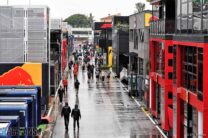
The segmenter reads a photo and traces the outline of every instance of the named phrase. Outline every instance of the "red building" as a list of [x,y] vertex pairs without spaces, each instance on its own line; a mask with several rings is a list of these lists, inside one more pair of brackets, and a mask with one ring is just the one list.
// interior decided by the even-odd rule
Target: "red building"
[[175,29],[175,11],[174,13],[175,5],[175,0],[161,1],[156,0],[151,2],[153,10],[153,16],[150,27],[150,39],[149,46],[150,54],[149,52],[150,58],[150,62],[149,85],[150,101],[149,105],[150,111],[155,118],[159,119],[159,121],[163,130],[171,135],[173,126],[172,121],[172,95],[173,73],[173,36]]
[[153,6],[153,12],[158,19],[151,22],[150,35],[150,56],[151,60],[150,81],[150,110],[153,115],[154,116],[160,119],[161,126],[163,130],[168,132],[169,135],[175,138],[197,137],[202,138],[208,137],[208,93],[205,92],[208,90],[208,75],[206,71],[208,67],[208,60],[205,59],[208,57],[208,39],[207,35],[208,31],[208,0],[154,0],[150,1]]
[[208,88],[205,84],[208,84],[208,74],[206,73],[208,62],[206,58],[208,54],[208,40],[207,36],[208,30],[208,0],[199,1],[201,0],[176,0],[176,29],[175,34],[173,40],[173,51],[174,55],[173,66],[174,73],[173,82],[173,107],[174,129],[173,133],[175,137],[181,137],[179,138],[188,137],[208,137],[208,101],[207,103],[208,95],[206,92]]

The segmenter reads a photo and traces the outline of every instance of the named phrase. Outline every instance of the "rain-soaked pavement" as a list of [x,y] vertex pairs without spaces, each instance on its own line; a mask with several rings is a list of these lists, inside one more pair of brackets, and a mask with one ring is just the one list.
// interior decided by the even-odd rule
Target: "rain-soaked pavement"
[[106,82],[102,83],[103,82],[96,83],[95,79],[88,84],[87,81],[87,73],[80,70],[78,78],[80,82],[80,88],[79,93],[77,98],[74,89],[74,83],[73,78],[69,78],[69,84],[68,95],[65,99],[69,104],[72,109],[77,102],[80,108],[82,117],[80,121],[80,131],[73,130],[73,121],[70,117],[69,129],[68,133],[65,132],[64,119],[61,117],[60,112],[62,105],[59,105],[57,121],[53,133],[53,137],[56,138],[118,138],[157,138],[161,137],[160,133],[153,124],[146,116],[131,97],[130,99],[128,95],[123,89],[119,81],[115,79],[111,78],[110,83]]

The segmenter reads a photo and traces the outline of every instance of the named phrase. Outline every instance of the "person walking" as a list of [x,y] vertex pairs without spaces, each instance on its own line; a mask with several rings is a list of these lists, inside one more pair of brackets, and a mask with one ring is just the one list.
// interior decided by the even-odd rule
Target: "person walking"
[[101,78],[104,83],[105,78],[105,74],[103,70],[101,72]]
[[90,65],[90,70],[92,77],[92,81],[94,77],[94,65],[92,65],[94,64]]
[[90,83],[91,77],[91,72],[90,69],[87,73],[88,77],[88,83]]
[[78,72],[78,64],[76,62],[74,65],[74,80],[78,79],[77,78]]
[[90,72],[91,66],[88,62],[87,67],[87,71]]
[[109,70],[107,73],[108,84],[110,81],[111,71]]
[[72,66],[70,62],[69,61],[68,66],[69,72],[68,70],[70,78],[72,78]]
[[99,82],[100,74],[98,67],[95,72],[96,78],[96,83],[98,83]]
[[69,105],[68,106],[68,102],[66,102],[64,107],[62,109],[61,116],[63,117],[64,116],[65,127],[66,131],[68,131],[69,119],[71,111],[71,109]]
[[64,90],[62,86],[61,85],[58,91],[59,99],[59,100],[61,104],[63,100]]
[[73,119],[73,123],[74,131],[76,127],[76,122],[77,124],[78,130],[79,128],[79,119],[81,119],[81,113],[79,108],[78,110],[78,106],[79,105],[75,104],[75,107],[72,111],[71,116]]
[[80,82],[77,80],[79,79],[76,80],[74,86],[75,84],[76,95],[78,95],[78,93]]
[[64,89],[65,95],[66,97],[68,86],[68,81],[66,77],[63,81]]

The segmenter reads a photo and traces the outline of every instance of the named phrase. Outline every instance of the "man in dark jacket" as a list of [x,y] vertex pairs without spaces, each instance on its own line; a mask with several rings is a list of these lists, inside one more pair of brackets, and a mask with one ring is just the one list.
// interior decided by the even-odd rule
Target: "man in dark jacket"
[[87,67],[87,71],[90,72],[91,65],[88,63]]
[[79,86],[80,84],[78,80],[77,78],[74,85],[75,85],[76,93],[77,96],[78,94]]
[[63,87],[61,85],[58,91],[60,104],[61,102],[62,104],[63,98],[64,92],[65,92]]
[[73,123],[74,129],[75,131],[76,124],[77,122],[77,126],[79,130],[79,119],[81,119],[81,116],[80,109],[78,109],[78,105],[76,104],[75,103],[75,107],[72,111],[71,117],[73,117],[74,122]]
[[65,125],[65,129],[68,130],[69,119],[71,111],[71,109],[69,105],[68,106],[68,102],[66,102],[64,107],[62,109],[61,116],[64,116]]

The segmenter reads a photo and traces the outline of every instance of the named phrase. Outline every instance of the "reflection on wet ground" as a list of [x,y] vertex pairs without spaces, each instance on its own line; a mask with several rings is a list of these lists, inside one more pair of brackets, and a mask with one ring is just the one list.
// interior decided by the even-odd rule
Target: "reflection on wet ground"
[[111,78],[110,82],[100,82],[96,84],[95,79],[88,84],[87,81],[87,76],[86,72],[80,71],[78,76],[80,83],[80,87],[78,96],[76,96],[74,88],[74,83],[73,79],[69,79],[69,85],[68,94],[63,101],[68,101],[71,108],[74,108],[74,104],[78,104],[81,111],[82,117],[80,121],[80,131],[73,130],[73,121],[70,117],[69,131],[65,133],[64,119],[60,115],[62,105],[58,106],[59,110],[57,110],[58,114],[56,125],[53,134],[53,138],[116,138],[157,138],[162,137],[159,132],[156,128],[145,115],[138,106],[128,95],[123,89],[119,82],[115,79]]

